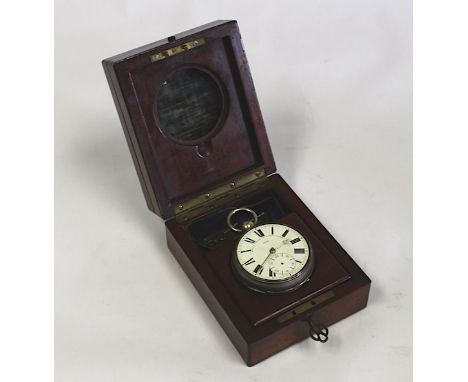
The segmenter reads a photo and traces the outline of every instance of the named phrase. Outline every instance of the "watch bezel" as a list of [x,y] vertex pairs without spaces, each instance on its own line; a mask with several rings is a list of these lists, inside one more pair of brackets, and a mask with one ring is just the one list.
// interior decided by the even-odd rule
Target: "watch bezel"
[[[299,230],[286,224],[278,223],[266,223],[254,227],[247,231],[243,232],[236,245],[232,256],[231,263],[234,275],[238,278],[240,282],[252,290],[263,293],[279,294],[286,293],[296,290],[309,280],[315,268],[315,254],[312,246],[306,236]],[[287,278],[279,280],[270,280],[257,277],[245,270],[245,269],[239,261],[237,255],[237,250],[240,242],[247,233],[255,229],[272,225],[277,225],[292,229],[300,234],[305,240],[309,250],[308,260],[302,269],[293,275]]]

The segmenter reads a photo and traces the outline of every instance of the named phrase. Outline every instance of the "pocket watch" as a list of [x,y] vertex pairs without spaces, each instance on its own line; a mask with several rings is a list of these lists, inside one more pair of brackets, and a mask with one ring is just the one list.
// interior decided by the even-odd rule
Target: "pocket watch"
[[[231,261],[234,274],[247,287],[258,292],[276,294],[294,291],[310,279],[315,264],[313,250],[308,241],[302,234],[295,229],[287,225],[274,223],[258,225],[258,215],[250,208],[238,208],[233,210],[228,214],[227,221],[229,228],[237,232],[243,232],[238,241]],[[242,211],[250,213],[254,219],[241,223],[242,229],[233,225],[231,220],[233,215]]]

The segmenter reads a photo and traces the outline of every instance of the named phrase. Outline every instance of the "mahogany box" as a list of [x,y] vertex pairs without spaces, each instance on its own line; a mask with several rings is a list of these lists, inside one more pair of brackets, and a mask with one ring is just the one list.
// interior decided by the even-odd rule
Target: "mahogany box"
[[[273,155],[270,147],[238,27],[237,21],[216,21],[104,60],[103,65],[146,201],[149,209],[165,220],[168,246],[246,363],[251,366],[295,343],[310,337],[321,342],[327,342],[329,326],[366,307],[371,281],[276,171]],[[281,295],[262,294],[246,288],[233,276],[230,262],[238,235],[226,227],[226,216],[232,209],[247,206],[254,208],[267,221],[287,224],[295,227],[307,237],[314,249],[316,265],[310,280],[297,290]]]

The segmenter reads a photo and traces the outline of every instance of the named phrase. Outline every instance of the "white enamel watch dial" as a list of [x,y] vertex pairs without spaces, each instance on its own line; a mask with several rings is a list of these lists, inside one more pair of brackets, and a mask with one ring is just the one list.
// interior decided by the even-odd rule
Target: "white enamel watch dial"
[[307,240],[299,232],[292,228],[281,224],[266,224],[257,226],[243,234],[238,243],[233,261],[235,273],[251,288],[262,292],[281,293],[296,289],[309,279],[314,265],[312,252]]

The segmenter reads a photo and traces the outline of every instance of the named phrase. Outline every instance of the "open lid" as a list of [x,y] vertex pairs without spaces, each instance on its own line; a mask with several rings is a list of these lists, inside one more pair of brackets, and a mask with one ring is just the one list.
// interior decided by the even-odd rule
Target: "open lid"
[[236,21],[217,21],[105,60],[103,63],[139,176],[149,208],[156,213],[166,219],[193,205],[193,201],[210,198],[214,192],[244,184],[257,176],[275,173],[275,166],[247,61]]

